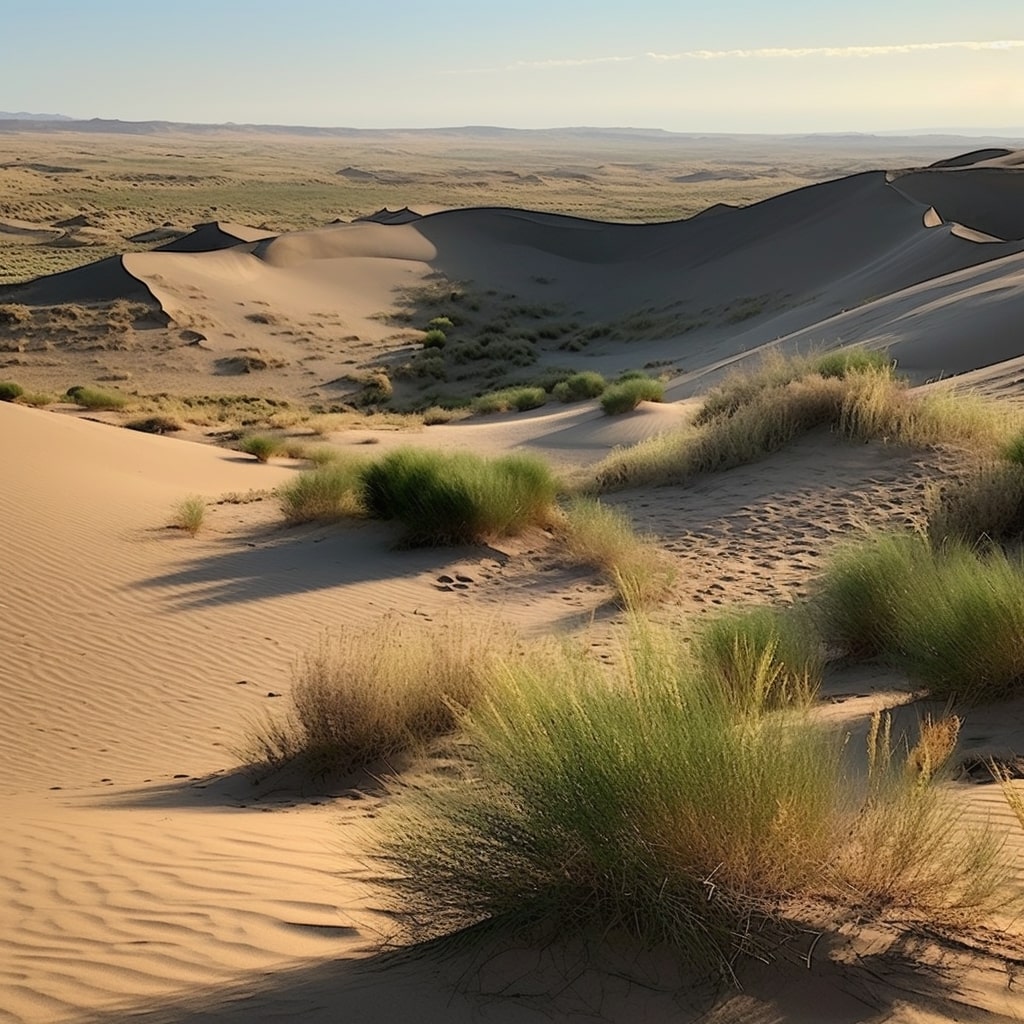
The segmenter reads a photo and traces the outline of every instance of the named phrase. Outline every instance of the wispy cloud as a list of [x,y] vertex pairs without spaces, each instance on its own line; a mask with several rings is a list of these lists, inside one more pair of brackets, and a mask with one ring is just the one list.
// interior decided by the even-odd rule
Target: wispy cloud
[[710,60],[731,59],[789,59],[809,57],[847,58],[886,56],[957,49],[970,51],[1007,50],[1024,47],[1024,40],[994,40],[990,41],[957,41],[866,46],[708,50],[695,50],[672,53],[649,52],[644,56],[655,61]]
[[563,67],[576,67],[600,64],[629,62],[640,58],[634,55],[629,56],[610,56],[586,58],[568,58],[533,61],[519,61],[507,66],[506,70],[554,68]]

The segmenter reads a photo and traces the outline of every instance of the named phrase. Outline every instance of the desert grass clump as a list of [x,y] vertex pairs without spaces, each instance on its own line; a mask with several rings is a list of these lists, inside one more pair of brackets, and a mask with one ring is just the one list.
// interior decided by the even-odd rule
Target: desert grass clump
[[19,404],[27,405],[36,408],[42,408],[48,406],[53,403],[55,399],[51,394],[44,392],[24,392],[17,400]]
[[12,402],[24,395],[24,390],[22,386],[14,382],[8,381],[0,381],[0,401],[7,402]]
[[253,434],[242,438],[238,445],[239,451],[252,456],[262,463],[266,463],[273,457],[281,454],[285,444],[280,438],[269,435]]
[[664,387],[661,382],[649,377],[633,377],[608,386],[601,395],[600,401],[602,408],[607,415],[618,415],[634,410],[642,401],[659,402],[664,401]]
[[893,651],[896,647],[901,613],[907,591],[918,580],[933,579],[934,557],[926,538],[916,534],[880,533],[863,542],[852,544],[838,550],[827,566],[814,603],[815,612],[823,637],[833,652],[857,659],[869,658]]
[[892,376],[895,370],[895,363],[886,351],[877,349],[868,349],[858,346],[853,346],[824,353],[811,357],[809,363],[810,370],[824,377],[833,377],[844,378],[852,373],[862,373],[866,371],[877,372]]
[[576,402],[599,397],[606,389],[608,385],[606,380],[601,374],[594,371],[583,371],[572,375],[557,383],[552,390],[553,397],[564,403]]
[[181,501],[175,508],[171,522],[172,527],[187,532],[190,536],[195,537],[204,524],[206,511],[206,501],[200,496],[189,496]]
[[564,544],[567,557],[575,563],[595,567],[614,586],[618,600],[625,609],[636,610],[656,604],[669,594],[677,574],[676,569],[652,537],[635,533],[627,514],[593,499],[578,498],[567,505],[558,520],[556,529]]
[[114,411],[122,409],[129,403],[127,397],[118,393],[94,387],[84,386],[75,386],[67,391],[66,396],[79,407],[95,411]]
[[448,623],[417,626],[392,615],[365,629],[351,629],[337,636],[325,636],[298,660],[293,669],[289,712],[282,718],[268,718],[251,730],[247,759],[266,769],[291,764],[313,776],[342,775],[415,754],[455,728],[458,708],[470,708],[485,694],[499,659],[511,656],[517,641],[507,630],[470,630]]
[[[894,872],[884,893],[860,885],[852,851],[887,838],[887,793],[881,786],[857,799],[841,735],[799,712],[740,713],[714,677],[696,670],[674,638],[636,627],[614,676],[579,650],[551,649],[505,668],[482,701],[462,718],[468,760],[462,778],[444,778],[403,792],[381,828],[387,887],[407,915],[412,938],[428,938],[481,923],[494,930],[624,933],[646,944],[669,944],[695,966],[732,978],[736,958],[747,952],[769,957],[801,908],[824,899],[877,911],[896,903],[946,912],[991,898],[999,882],[991,842],[983,835],[950,843],[952,813],[916,816],[921,832],[917,855],[888,858]],[[948,884],[941,893],[917,880],[927,875]],[[867,800],[876,811],[865,836]],[[930,790],[927,779],[906,798]]]
[[505,389],[480,396],[473,401],[472,410],[479,414],[488,414],[512,411],[513,410],[521,412],[539,408],[546,404],[548,396],[542,387],[525,386]]
[[175,416],[164,414],[155,415],[135,418],[123,424],[128,429],[153,434],[164,435],[184,430],[184,424]]
[[975,543],[985,540],[1001,542],[1024,535],[1024,467],[1010,462],[991,462],[982,465],[961,479],[940,485],[932,485],[926,493],[927,533],[933,545],[940,546],[951,540]]
[[433,327],[425,332],[422,345],[424,349],[442,349],[446,345],[447,338],[445,331],[437,327]]
[[767,709],[794,705],[807,706],[815,699],[821,684],[825,660],[820,639],[809,616],[800,608],[778,608],[765,606],[718,614],[707,619],[700,627],[694,641],[694,655],[703,672],[717,681],[726,695],[740,708]]
[[362,461],[353,460],[335,460],[318,468],[300,473],[290,482],[279,489],[277,495],[286,521],[293,524],[312,522],[329,522],[360,514],[362,510],[361,497],[361,473]]
[[421,449],[396,449],[362,470],[362,500],[370,517],[399,521],[404,527],[408,544],[472,543],[518,533],[532,525],[543,525],[550,518],[558,484],[546,463],[531,455],[511,455],[489,460],[467,453],[449,454]]

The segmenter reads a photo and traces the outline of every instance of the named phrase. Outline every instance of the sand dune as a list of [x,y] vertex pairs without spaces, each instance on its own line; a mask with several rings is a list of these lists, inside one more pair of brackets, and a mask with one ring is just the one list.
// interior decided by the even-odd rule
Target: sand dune
[[[823,954],[808,968],[749,969],[744,988],[710,1009],[685,988],[679,966],[656,959],[592,967],[554,997],[552,980],[574,951],[522,951],[490,964],[384,963],[371,954],[391,926],[369,887],[365,832],[385,797],[374,787],[324,797],[273,781],[257,785],[239,769],[249,721],[280,712],[294,659],[324,632],[371,624],[387,612],[422,623],[457,617],[483,630],[500,620],[531,636],[586,627],[599,652],[615,634],[609,586],[565,563],[543,531],[483,548],[398,550],[388,523],[283,529],[271,491],[299,470],[285,459],[264,465],[222,448],[124,431],[104,424],[0,402],[0,435],[6,440],[0,523],[6,556],[0,599],[4,714],[0,717],[1,813],[7,836],[0,855],[0,1021],[35,1023],[78,1020],[509,1020],[648,1020],[929,1024],[947,1019],[1010,1020],[1022,1004],[993,959],[963,957],[949,966],[957,985],[891,970],[892,935],[860,935],[846,964]],[[517,306],[527,320],[606,325],[581,352],[539,342],[537,364],[580,368],[675,367],[666,402],[609,419],[591,402],[441,425],[418,432],[336,432],[326,440],[350,452],[369,438],[377,452],[407,444],[484,452],[538,451],[567,473],[685,421],[696,393],[767,348],[800,349],[857,342],[888,349],[917,381],[958,373],[968,382],[1018,397],[1024,387],[1024,232],[1015,228],[1022,199],[1021,154],[990,148],[892,178],[880,170],[806,188],[743,209],[715,207],[687,221],[633,226],[506,208],[380,211],[363,221],[283,234],[214,221],[155,251],[128,254],[0,292],[0,300],[41,306],[132,299],[152,303],[215,354],[253,347],[302,367],[302,394],[327,390],[333,375],[384,365],[416,347],[417,329],[458,293],[482,306],[481,320]],[[835,539],[865,527],[920,522],[922,492],[948,469],[942,457],[812,435],[766,462],[678,487],[639,489],[607,499],[652,533],[681,571],[672,606],[682,616],[722,604],[792,600],[806,593]],[[829,713],[859,741],[871,710],[909,701],[905,679],[877,667],[833,678]],[[1017,703],[969,718],[964,748],[981,755],[1020,749],[1024,709]],[[174,505],[188,494],[205,498],[207,525],[195,539],[167,526]],[[1009,812],[990,788],[962,789],[967,815],[1009,826]],[[140,357],[134,381],[144,390],[156,376]],[[19,372],[31,373],[33,352],[15,352]],[[184,363],[184,341],[159,356]],[[219,383],[191,370],[201,394]],[[64,359],[57,337],[40,358]],[[272,369],[251,388],[275,386]]]

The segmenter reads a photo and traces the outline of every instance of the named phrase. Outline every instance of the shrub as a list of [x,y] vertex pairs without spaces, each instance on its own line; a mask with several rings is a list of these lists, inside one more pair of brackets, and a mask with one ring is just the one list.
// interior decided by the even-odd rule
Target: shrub
[[973,543],[986,539],[1000,541],[1017,537],[1024,533],[1024,466],[1008,463],[992,463],[981,467],[963,479],[940,486],[933,486],[926,492],[927,532],[933,545],[940,546],[951,539]]
[[884,350],[871,350],[857,346],[824,353],[810,359],[810,369],[824,377],[844,378],[852,373],[864,372],[869,370],[892,375],[896,364]]
[[184,429],[182,423],[175,417],[167,415],[156,415],[134,419],[124,424],[127,429],[162,435],[180,431]]
[[45,407],[53,403],[54,399],[51,394],[40,392],[26,392],[19,397],[18,402],[22,404],[37,408]]
[[447,454],[419,449],[406,448],[394,450],[362,470],[362,499],[371,517],[397,520],[404,525],[409,544],[435,544],[473,542],[520,532],[528,526],[543,523],[549,517],[557,485],[546,463],[533,456],[514,455],[488,460],[466,453]]
[[659,381],[647,377],[643,378],[634,378],[609,386],[601,396],[601,405],[606,414],[611,415],[621,414],[635,409],[641,401],[661,402],[664,398],[664,387]]
[[566,553],[571,561],[597,568],[614,587],[620,603],[627,609],[638,609],[657,603],[669,593],[676,577],[676,569],[650,537],[639,535],[634,531],[628,517],[623,512],[590,499],[580,498],[568,504],[558,525],[558,532],[564,542]]
[[817,617],[824,638],[837,652],[856,658],[867,658],[893,650],[898,629],[899,611],[907,589],[915,579],[927,574],[931,578],[932,556],[925,538],[912,534],[879,534],[865,542],[851,545],[838,551],[826,568],[815,603]]
[[419,751],[455,727],[457,707],[471,707],[485,692],[496,661],[514,649],[513,636],[500,630],[464,630],[450,624],[416,626],[390,616],[368,629],[348,630],[336,637],[326,636],[294,665],[290,714],[282,720],[266,719],[250,736],[248,757],[264,767],[278,767],[292,762],[311,775],[344,774]]
[[[952,839],[957,818],[948,805],[934,799],[929,779],[907,773],[903,789],[874,786],[860,801],[843,762],[844,736],[795,713],[740,716],[715,679],[693,671],[677,642],[636,630],[613,679],[582,653],[555,650],[509,667],[464,720],[470,758],[463,776],[406,790],[384,824],[381,849],[388,866],[382,881],[406,915],[414,939],[476,925],[525,931],[627,933],[647,944],[668,943],[691,964],[731,977],[738,954],[774,952],[778,933],[787,929],[786,909],[822,898],[854,904],[868,912],[898,905],[942,914],[960,906],[992,903],[1000,881],[992,842],[983,832]],[[885,891],[866,889],[871,877],[855,859],[871,840],[876,863],[893,847]],[[903,844],[904,822],[885,812],[917,808],[918,845]]]
[[522,412],[543,406],[547,401],[547,393],[541,387],[527,387],[508,388],[479,397],[472,402],[472,409],[479,414],[486,414],[504,412],[514,410]]
[[718,614],[704,622],[695,639],[694,655],[702,669],[709,677],[717,680],[723,691],[740,708],[765,709],[793,704],[808,706],[816,696],[821,684],[824,662],[820,641],[812,622],[800,610],[757,607],[745,611]]
[[361,463],[353,459],[342,463],[334,463],[301,473],[277,492],[285,519],[294,524],[316,521],[327,522],[358,514],[361,510],[360,495],[360,477]]
[[560,401],[568,403],[599,397],[607,387],[607,383],[602,375],[593,371],[584,371],[572,375],[554,386],[552,393]]
[[453,321],[449,316],[442,315],[434,317],[427,322],[428,329],[436,329],[444,332],[452,329],[455,325]]
[[0,381],[0,401],[8,402],[12,402],[24,394],[24,390],[19,384],[8,381]]
[[180,502],[175,508],[172,520],[172,526],[187,532],[192,536],[196,536],[203,524],[205,518],[206,506],[204,499],[198,496],[190,496]]
[[447,339],[445,332],[438,328],[432,328],[425,333],[423,340],[423,348],[428,349],[433,348],[440,349],[445,346]]
[[126,397],[115,392],[108,391],[98,388],[83,386],[76,386],[68,390],[67,397],[80,407],[95,411],[116,410],[124,408],[129,401]]
[[284,444],[280,438],[267,435],[250,435],[241,439],[238,446],[239,451],[253,456],[260,462],[265,464],[272,457],[281,453]]

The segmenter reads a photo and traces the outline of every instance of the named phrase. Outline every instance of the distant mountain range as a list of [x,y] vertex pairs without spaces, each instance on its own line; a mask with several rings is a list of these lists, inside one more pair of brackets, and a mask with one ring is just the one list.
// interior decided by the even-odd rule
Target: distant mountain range
[[22,112],[14,112],[0,111],[0,120],[37,121],[71,121],[75,119],[66,115],[56,114]]

